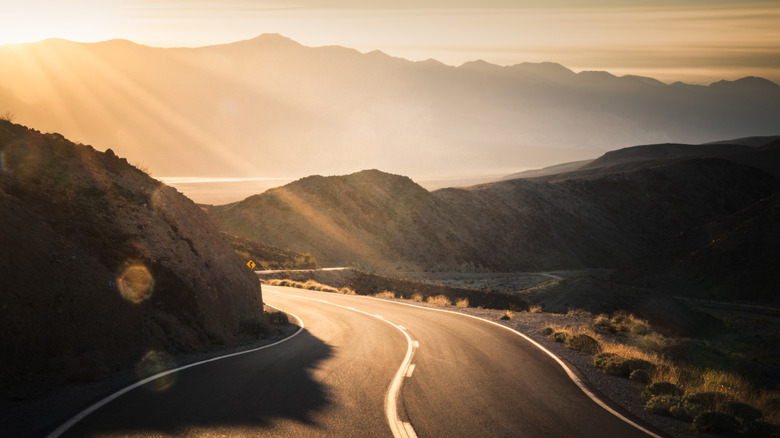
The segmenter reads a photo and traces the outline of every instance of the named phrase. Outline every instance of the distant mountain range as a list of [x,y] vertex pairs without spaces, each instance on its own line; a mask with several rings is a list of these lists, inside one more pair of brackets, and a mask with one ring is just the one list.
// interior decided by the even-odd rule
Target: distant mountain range
[[224,231],[285,249],[308,253],[325,265],[349,265],[387,272],[402,270],[472,271],[482,269],[506,272],[585,268],[617,268],[625,283],[645,286],[690,297],[728,299],[780,304],[772,286],[780,280],[776,265],[780,228],[777,215],[780,190],[780,140],[772,136],[754,142],[758,147],[730,144],[697,145],[667,144],[632,147],[614,151],[586,163],[560,167],[564,172],[498,182],[460,189],[451,188],[429,192],[405,177],[372,170],[336,177],[312,176],[226,206],[208,207],[208,211]]
[[395,173],[428,177],[504,173],[591,158],[625,145],[669,142],[696,143],[755,135],[776,135],[780,130],[780,85],[754,77],[705,85],[667,84],[648,78],[588,71],[577,73],[555,63],[521,64],[503,67],[476,60],[454,68],[433,60],[413,62],[377,52],[363,53],[341,47],[308,48],[280,35],[263,35],[251,40],[200,48],[152,48],[120,40],[89,44],[57,40],[0,47],[0,115],[9,112],[20,122],[47,131],[57,131],[74,140],[113,148],[118,154],[149,168],[157,176],[299,176],[318,173],[341,174],[376,167]]

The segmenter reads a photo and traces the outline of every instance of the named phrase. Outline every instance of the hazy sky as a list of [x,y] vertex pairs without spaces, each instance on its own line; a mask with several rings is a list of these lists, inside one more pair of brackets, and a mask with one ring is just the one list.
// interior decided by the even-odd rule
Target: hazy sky
[[416,60],[434,58],[454,66],[476,58],[503,65],[548,61],[558,62],[576,71],[597,69],[619,74],[641,74],[669,82],[681,80],[698,84],[756,74],[780,82],[780,1],[694,0],[374,0],[38,0],[14,1],[0,0],[4,3],[0,17],[0,44],[36,41],[53,37],[89,42],[120,38],[154,46],[203,46],[251,38],[262,33],[280,33],[308,46],[341,45],[365,52],[378,49],[395,56]]

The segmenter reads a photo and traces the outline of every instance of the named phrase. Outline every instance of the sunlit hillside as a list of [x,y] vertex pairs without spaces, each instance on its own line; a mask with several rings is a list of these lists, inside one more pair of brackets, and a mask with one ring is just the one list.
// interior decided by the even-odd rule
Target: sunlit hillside
[[309,253],[325,266],[354,266],[389,272],[405,271],[518,272],[592,268],[620,269],[630,273],[625,282],[652,286],[662,292],[690,296],[777,303],[770,286],[777,280],[773,242],[779,237],[773,215],[780,188],[780,158],[775,137],[768,137],[761,148],[732,144],[710,145],[655,145],[618,149],[568,172],[503,181],[460,189],[452,188],[429,192],[407,178],[372,170],[339,177],[309,177],[233,204],[208,208],[210,214],[224,231],[279,247]]

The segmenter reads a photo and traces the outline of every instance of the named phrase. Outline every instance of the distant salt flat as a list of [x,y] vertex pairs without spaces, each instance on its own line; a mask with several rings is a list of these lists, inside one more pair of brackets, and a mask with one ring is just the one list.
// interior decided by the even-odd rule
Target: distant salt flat
[[253,195],[262,193],[270,189],[284,185],[295,180],[294,178],[269,178],[263,177],[247,178],[225,177],[160,177],[159,180],[175,188],[197,203],[204,204],[221,205],[239,201]]

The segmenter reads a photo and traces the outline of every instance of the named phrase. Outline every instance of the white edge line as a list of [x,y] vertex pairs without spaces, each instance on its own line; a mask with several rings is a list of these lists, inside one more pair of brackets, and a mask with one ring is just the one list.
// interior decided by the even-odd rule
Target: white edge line
[[[95,411],[130,391],[157,379],[186,369],[212,362],[232,357],[250,353],[278,345],[291,339],[300,333],[304,328],[303,322],[297,315],[284,311],[284,312],[294,317],[299,322],[299,327],[297,331],[291,335],[271,344],[249,350],[237,352],[208,359],[159,373],[132,384],[114,393],[95,403],[71,418],[48,435],[47,438],[57,438],[86,417]],[[283,310],[276,307],[264,304],[281,311]]]
[[626,417],[609,406],[591,391],[587,387],[581,379],[555,354],[528,336],[517,330],[502,324],[479,317],[463,313],[448,310],[425,307],[407,303],[387,300],[361,295],[354,295],[360,297],[378,300],[427,310],[444,312],[480,320],[502,328],[514,333],[520,336],[544,352],[556,361],[564,370],[569,377],[580,389],[584,393],[593,401],[608,412],[630,425],[654,438],[664,438],[650,431]]
[[413,341],[409,334],[400,326],[387,320],[380,315],[369,313],[364,311],[319,299],[293,294],[284,293],[274,290],[266,289],[266,291],[287,296],[313,301],[326,303],[333,306],[338,307],[360,313],[376,318],[389,324],[401,332],[406,338],[408,347],[406,354],[387,391],[385,397],[385,413],[392,433],[395,438],[418,438],[411,425],[412,424],[401,421],[398,416],[397,401],[404,378],[406,376],[412,360],[415,350],[419,345],[418,341]]
[[[598,405],[613,415],[630,425],[654,438],[663,438],[663,437],[650,431],[626,417],[609,406],[592,392],[587,387],[584,383],[561,359],[548,349],[521,332],[512,328],[487,319],[467,314],[444,309],[439,309],[422,306],[363,295],[352,295],[352,296],[366,299],[370,299],[433,311],[438,311],[475,319],[489,323],[507,330],[523,338],[541,350],[555,360],[563,369],[569,377],[580,389],[587,396]],[[318,292],[321,293],[330,293],[328,292]]]

